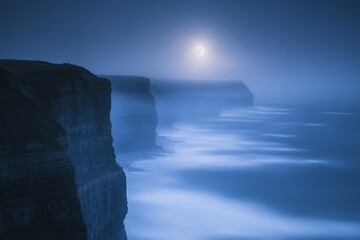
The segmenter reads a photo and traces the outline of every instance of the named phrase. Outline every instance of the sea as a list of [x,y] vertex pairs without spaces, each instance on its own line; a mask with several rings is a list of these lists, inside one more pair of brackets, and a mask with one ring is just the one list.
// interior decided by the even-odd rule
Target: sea
[[348,240],[360,239],[360,109],[353,106],[256,105],[250,108],[229,109],[222,111],[219,115],[190,121],[176,122],[170,125],[157,127],[157,149],[125,154],[118,154],[117,161],[123,168],[127,177],[128,212],[125,222],[125,226],[129,240]]

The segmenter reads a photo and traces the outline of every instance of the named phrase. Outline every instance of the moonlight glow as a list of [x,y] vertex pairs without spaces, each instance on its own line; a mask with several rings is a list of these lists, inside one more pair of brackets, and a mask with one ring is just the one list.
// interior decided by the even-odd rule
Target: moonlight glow
[[205,48],[201,45],[196,45],[194,48],[194,53],[196,57],[201,57],[205,55]]

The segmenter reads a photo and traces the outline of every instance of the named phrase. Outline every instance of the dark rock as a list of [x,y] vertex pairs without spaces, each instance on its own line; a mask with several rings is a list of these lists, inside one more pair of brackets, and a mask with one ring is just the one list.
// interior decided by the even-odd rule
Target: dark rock
[[112,131],[114,138],[114,144],[116,151],[121,153],[145,149],[155,147],[156,128],[158,119],[157,118],[156,105],[155,100],[150,90],[150,81],[148,78],[132,76],[105,76],[111,81],[112,87],[112,100],[111,121],[113,126]]
[[0,125],[1,129],[0,140],[0,239],[86,239],[86,229],[81,212],[75,180],[74,169],[71,161],[66,152],[68,147],[64,130],[57,122],[53,120],[49,111],[46,98],[42,97],[36,90],[24,84],[23,79],[17,77],[4,69],[0,69]]
[[157,109],[159,120],[159,124],[170,124],[176,121],[183,121],[199,119],[206,117],[218,115],[224,110],[232,108],[245,107],[253,106],[253,94],[242,81],[212,81],[198,80],[194,81],[188,80],[166,80],[152,79],[152,91],[155,96],[157,104]]
[[[17,141],[28,143],[35,141],[40,148],[46,147],[48,153],[57,163],[66,162],[67,170],[71,172],[73,177],[72,184],[69,176],[61,172],[62,167],[53,164],[47,165],[38,163],[51,157],[41,156],[33,159],[32,155],[41,154],[35,149],[31,148],[35,152],[29,155],[29,149],[24,148],[24,153],[35,168],[47,172],[48,177],[58,176],[57,178],[69,183],[69,188],[73,191],[71,195],[76,201],[80,200],[83,221],[76,221],[72,224],[71,218],[67,218],[65,213],[73,214],[81,218],[79,206],[70,209],[70,204],[64,204],[60,210],[53,213],[63,216],[65,223],[58,227],[79,233],[84,232],[85,228],[82,223],[86,223],[88,239],[126,239],[123,221],[127,211],[126,202],[126,189],[124,172],[116,163],[112,142],[110,117],[111,99],[111,88],[110,83],[107,79],[99,78],[83,68],[67,64],[52,64],[36,61],[27,61],[1,60],[0,67],[6,69],[3,74],[10,75],[12,79],[0,84],[6,89],[10,89],[20,81],[23,87],[16,87],[17,98],[9,98],[8,93],[2,94],[7,100],[1,102],[1,111],[7,111],[13,108],[14,115],[4,118],[2,113],[0,123],[5,122],[7,131],[1,146],[5,147],[8,137],[12,142],[8,142],[13,148],[14,154],[18,154],[20,148],[13,144]],[[47,191],[56,193],[62,185],[57,181],[50,182],[33,171],[27,178],[41,178],[46,184],[45,188],[40,184],[34,184],[40,194],[47,195]],[[24,197],[32,199],[33,195],[30,187],[13,177],[7,178],[2,177],[1,183],[8,187],[0,189],[13,189],[10,184],[18,184],[24,191]],[[6,161],[22,162],[6,151],[2,150],[1,171],[10,171]],[[42,234],[42,226],[35,221],[30,221],[23,224],[27,228],[33,225],[37,227],[36,233]],[[23,170],[31,171],[29,166],[11,168],[11,174],[20,175]],[[62,143],[62,151],[47,147],[53,141]],[[9,219],[1,211],[0,223],[6,225]],[[36,213],[38,221],[47,221],[48,215]],[[4,233],[10,235],[9,228],[0,227]],[[25,126],[21,129],[15,130],[20,122]],[[74,237],[64,237],[60,235],[59,239],[77,239]],[[46,206],[49,202],[47,197],[41,203]],[[19,230],[15,220],[14,230]],[[8,211],[16,213],[15,207]],[[85,233],[78,239],[85,239]],[[32,104],[26,105],[29,98]],[[76,185],[73,183],[75,174]],[[51,238],[35,238],[39,239],[53,239]],[[12,200],[17,201],[16,195]],[[17,104],[21,104],[20,110]]]

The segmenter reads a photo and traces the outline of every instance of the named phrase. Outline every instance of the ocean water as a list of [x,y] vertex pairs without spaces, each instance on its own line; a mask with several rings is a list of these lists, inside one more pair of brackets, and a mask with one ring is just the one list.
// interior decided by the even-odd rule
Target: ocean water
[[129,240],[276,240],[360,239],[360,113],[355,108],[342,107],[256,106],[248,109],[233,109],[222,112],[219,116],[191,122],[178,122],[170,126],[158,128],[158,149],[154,150],[123,155],[118,155],[117,160],[123,167],[127,176],[127,190],[129,211],[125,221],[125,225]]

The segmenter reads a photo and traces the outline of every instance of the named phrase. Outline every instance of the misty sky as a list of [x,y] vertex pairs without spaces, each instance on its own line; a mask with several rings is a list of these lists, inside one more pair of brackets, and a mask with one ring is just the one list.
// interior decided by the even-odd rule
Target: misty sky
[[[255,94],[255,99],[283,101],[304,98],[334,99],[355,98],[360,89],[360,1],[313,1],[247,1],[205,0],[182,1],[162,0],[63,0],[59,1],[39,0],[0,0],[0,58],[31,59],[62,63],[66,62],[81,65],[98,74],[125,74],[164,78],[217,79],[236,79],[243,80]],[[198,43],[206,48],[206,55],[200,60],[193,57],[192,50]]]

